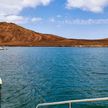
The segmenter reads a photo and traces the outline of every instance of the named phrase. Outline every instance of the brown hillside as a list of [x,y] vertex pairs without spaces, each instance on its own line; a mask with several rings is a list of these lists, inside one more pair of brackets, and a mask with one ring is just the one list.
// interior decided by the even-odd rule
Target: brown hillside
[[104,39],[96,40],[92,40],[76,39],[68,39],[54,35],[48,34],[44,34],[35,32],[31,30],[26,29],[13,23],[11,23],[1,22],[0,25],[0,45],[3,46],[76,46],[80,47],[84,46],[91,47],[97,46],[96,47],[108,46],[108,38]]
[[0,43],[17,43],[15,44],[20,43],[29,43],[33,42],[32,43],[36,42],[40,42],[47,41],[45,42],[49,41],[47,42],[51,41],[49,42],[63,40],[64,38],[58,36],[52,35],[43,34],[32,31],[24,28],[13,23],[11,23],[1,22],[0,25]]

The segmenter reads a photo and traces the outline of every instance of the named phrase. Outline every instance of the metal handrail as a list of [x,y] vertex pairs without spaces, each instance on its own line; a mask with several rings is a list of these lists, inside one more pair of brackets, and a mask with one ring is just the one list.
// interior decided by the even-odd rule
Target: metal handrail
[[104,101],[108,101],[108,97],[103,97],[105,98],[100,98],[86,99],[75,100],[63,101],[59,102],[45,103],[39,104],[35,107],[38,108],[44,106],[49,106],[58,105],[69,104],[69,108],[71,108],[72,103],[76,103],[85,102],[91,102]]

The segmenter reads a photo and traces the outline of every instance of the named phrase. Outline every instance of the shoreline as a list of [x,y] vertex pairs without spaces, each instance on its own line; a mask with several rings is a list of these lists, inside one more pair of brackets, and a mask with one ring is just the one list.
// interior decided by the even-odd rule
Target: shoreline
[[108,46],[100,46],[96,45],[88,46],[90,45],[86,46],[85,45],[79,46],[75,45],[77,46],[37,46],[27,45],[29,46],[25,45],[0,45],[0,47],[68,47],[72,48],[70,47],[77,48],[108,48]]

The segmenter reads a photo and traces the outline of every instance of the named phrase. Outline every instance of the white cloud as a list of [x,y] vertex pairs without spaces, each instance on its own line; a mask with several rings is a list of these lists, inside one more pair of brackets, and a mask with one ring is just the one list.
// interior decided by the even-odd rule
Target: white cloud
[[[57,18],[50,19],[49,22],[51,22],[51,23],[59,24],[59,25],[62,25],[62,24],[68,24],[68,25],[102,25],[103,24],[105,25],[105,24],[108,24],[108,19],[68,19],[67,17],[66,19],[57,19]],[[54,20],[53,20],[54,19]]]
[[53,18],[49,18],[49,22],[53,22],[52,23],[56,22],[55,19],[56,18],[51,17]]
[[67,0],[67,8],[71,9],[72,8],[77,8],[81,9],[85,11],[89,11],[97,13],[102,12],[103,12],[104,8],[108,5],[108,0]]
[[[23,21],[22,20],[25,18],[23,16],[19,16],[19,14],[24,8],[29,7],[34,8],[41,5],[45,6],[49,4],[51,1],[52,0],[0,0],[0,21],[14,22],[18,23]],[[37,22],[42,19],[37,18],[35,19],[31,19],[37,21]],[[28,20],[27,18],[26,20]]]
[[43,20],[41,17],[33,17],[31,20],[31,22],[35,23],[40,22]]
[[30,18],[32,17],[25,17],[17,15],[12,15],[4,16],[0,15],[0,22],[12,22],[18,24],[33,24],[31,23],[36,24],[42,21],[43,19],[40,17],[36,17]]
[[64,20],[61,22],[65,24],[69,24],[82,25],[93,25],[96,24],[94,25],[98,24],[96,25],[103,24],[108,24],[108,19],[74,19],[70,20]]
[[21,23],[24,19],[24,17],[23,16],[11,15],[6,16],[0,15],[0,21],[12,22],[17,23]]
[[6,17],[5,18],[7,22],[8,22],[21,23],[24,19],[24,17],[15,15],[11,15]]
[[13,14],[18,14],[23,8],[28,7],[32,7],[32,8],[36,7],[40,5],[44,5],[44,6],[48,5],[51,1],[52,0],[0,0],[0,14],[4,15]]
[[23,2],[22,2],[25,7],[35,7],[39,5],[44,5],[45,6],[49,4],[51,0],[23,0]]

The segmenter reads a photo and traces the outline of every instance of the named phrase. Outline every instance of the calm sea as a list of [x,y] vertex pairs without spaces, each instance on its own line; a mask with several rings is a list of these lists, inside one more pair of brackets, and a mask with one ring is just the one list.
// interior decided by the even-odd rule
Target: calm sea
[[[52,102],[68,100],[73,99],[97,98],[104,97],[108,97],[108,48],[55,48],[29,47],[31,48],[25,47],[27,48],[21,47],[8,47],[8,50],[0,50],[0,77],[1,77],[3,81],[3,85],[1,91],[0,89],[1,95],[1,108],[35,108],[38,103],[48,102]],[[73,104],[73,108],[108,108],[108,101],[104,102],[88,103],[83,103]],[[68,108],[68,104],[64,106],[59,106],[55,108]],[[51,107],[46,107],[49,108],[53,108]]]

